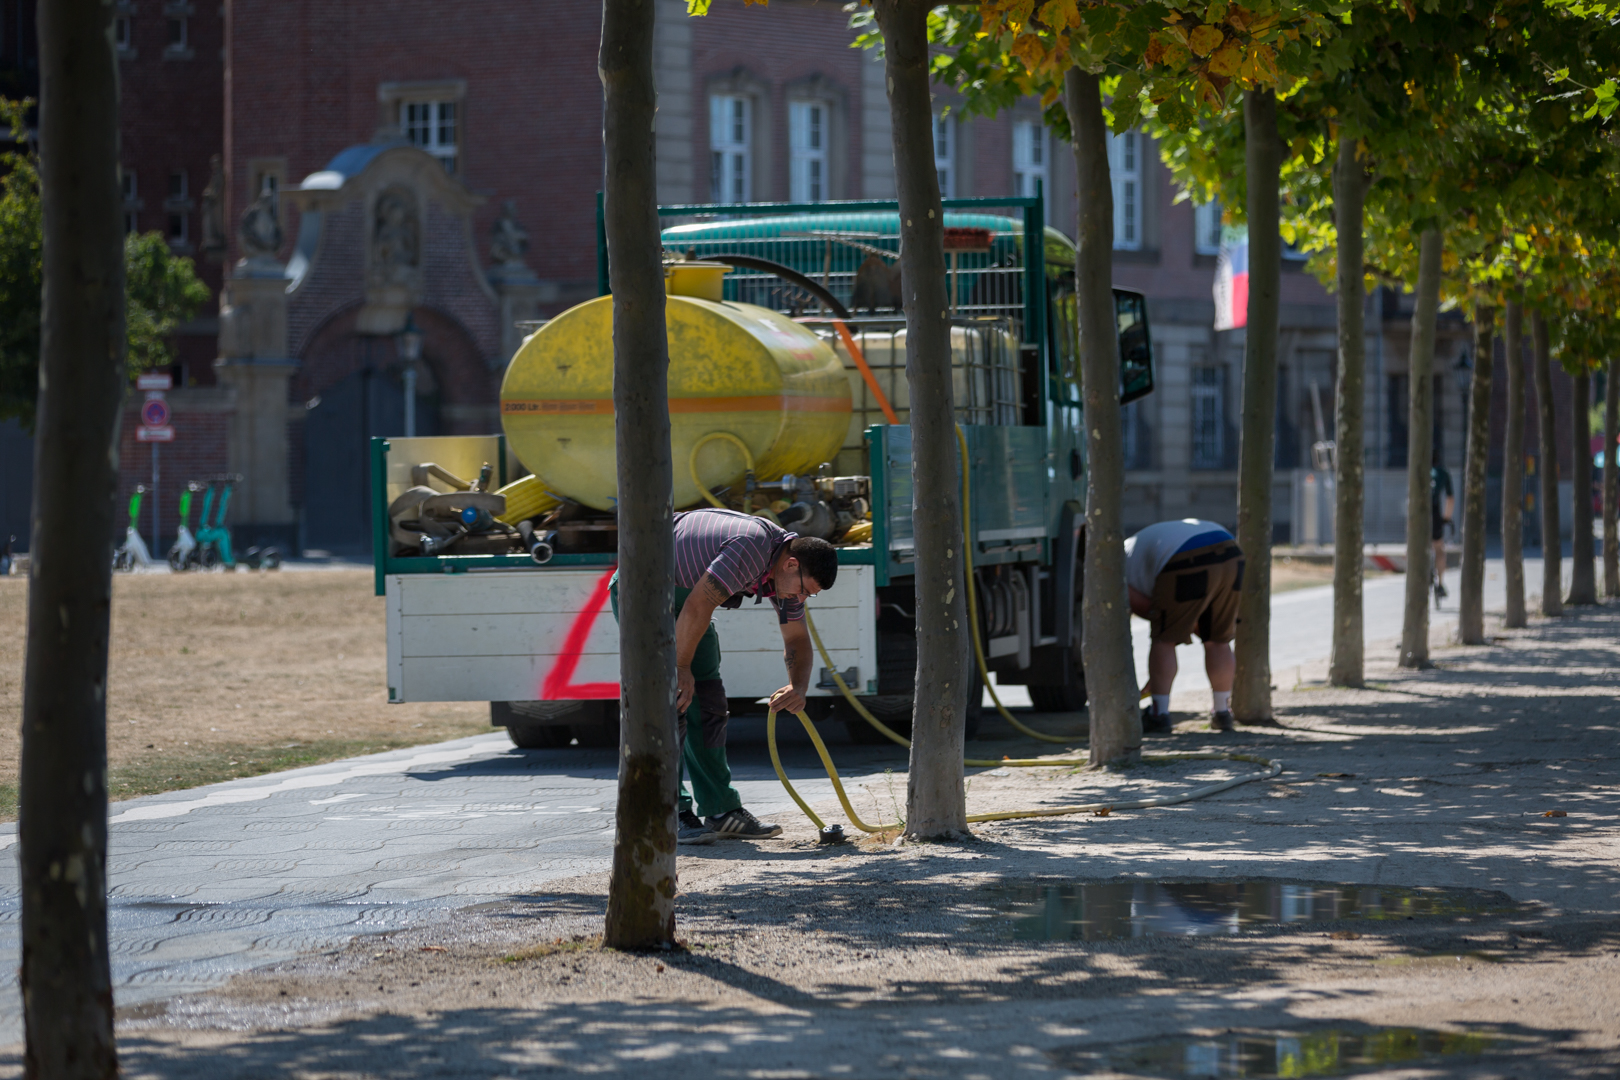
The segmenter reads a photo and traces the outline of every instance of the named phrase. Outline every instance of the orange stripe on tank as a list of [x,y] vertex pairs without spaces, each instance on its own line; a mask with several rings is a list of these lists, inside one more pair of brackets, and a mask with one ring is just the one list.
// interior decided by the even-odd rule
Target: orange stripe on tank
[[[738,397],[671,398],[669,402],[670,414],[683,413],[777,411],[786,409],[815,412],[845,412],[851,407],[849,399],[841,397],[817,396],[766,395]],[[592,399],[502,400],[500,413],[508,415],[613,415],[613,399]]]

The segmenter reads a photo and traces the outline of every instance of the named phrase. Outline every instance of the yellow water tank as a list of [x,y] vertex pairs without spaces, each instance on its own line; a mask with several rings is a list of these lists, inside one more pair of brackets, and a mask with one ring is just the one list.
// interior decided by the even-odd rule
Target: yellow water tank
[[[848,425],[851,408],[850,385],[842,364],[827,343],[786,317],[763,307],[671,294],[666,304],[675,507],[680,508],[703,502],[688,465],[693,446],[712,432],[729,432],[748,446],[760,480],[810,473],[836,457]],[[524,342],[509,366],[500,391],[503,428],[516,456],[554,492],[596,509],[612,510],[616,493],[611,296],[587,301],[554,318]],[[699,449],[696,466],[704,487],[731,486],[738,493],[747,468],[741,451],[727,440],[713,439]]]

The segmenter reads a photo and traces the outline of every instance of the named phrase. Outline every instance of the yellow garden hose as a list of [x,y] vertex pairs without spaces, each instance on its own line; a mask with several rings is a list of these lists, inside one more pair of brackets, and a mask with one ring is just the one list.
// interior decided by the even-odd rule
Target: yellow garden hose
[[[736,446],[744,456],[746,471],[751,475],[754,469],[754,460],[748,447],[740,438],[728,432],[717,431],[705,435],[694,444],[689,456],[689,471],[692,479],[702,495],[711,505],[723,509],[730,509],[722,501],[717,498],[699,478],[696,461],[698,451],[705,445],[714,440],[728,441]],[[743,513],[749,513],[748,495],[745,491],[743,506]]]
[[[1214,760],[1245,761],[1263,766],[1265,771],[1207,785],[1179,795],[1120,802],[1086,804],[969,815],[966,822],[972,823],[1169,806],[1200,799],[1249,782],[1273,777],[1281,773],[1281,762],[1254,755],[1237,753],[1144,754],[1142,760],[1158,762]],[[1043,741],[1061,743],[1069,741],[1035,731],[1014,718],[999,699],[990,680],[980,638],[972,561],[969,461],[964,433],[959,424],[956,428],[962,466],[962,504],[970,630],[980,674],[1001,716],[1019,731]],[[909,748],[911,742],[882,723],[862,705],[844,681],[822,641],[806,606],[804,620],[825,666],[847,703],[877,731],[898,745]],[[854,810],[823,741],[804,711],[796,713],[815,747],[841,805],[853,826],[866,833],[876,833],[895,826],[870,826]],[[825,830],[825,823],[793,787],[782,768],[776,742],[776,709],[771,710],[767,719],[767,739],[773,766],[781,783],[798,806],[819,829]],[[1063,767],[1089,764],[1089,756],[1072,759],[964,759],[965,767]]]

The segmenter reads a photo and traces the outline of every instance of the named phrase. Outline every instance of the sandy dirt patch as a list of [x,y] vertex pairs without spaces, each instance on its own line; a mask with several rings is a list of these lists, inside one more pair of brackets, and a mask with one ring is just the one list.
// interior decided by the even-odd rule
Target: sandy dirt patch
[[[387,704],[383,599],[373,595],[373,577],[369,568],[310,571],[115,575],[108,696],[109,786],[115,800],[489,731],[487,706],[481,703]],[[0,818],[14,817],[26,633],[26,578],[0,578]]]

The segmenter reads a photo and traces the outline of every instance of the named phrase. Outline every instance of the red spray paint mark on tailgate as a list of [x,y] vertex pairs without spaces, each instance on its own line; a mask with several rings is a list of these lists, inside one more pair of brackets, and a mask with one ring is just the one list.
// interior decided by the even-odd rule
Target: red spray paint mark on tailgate
[[621,695],[619,683],[605,682],[576,684],[572,680],[595,622],[608,602],[611,580],[616,568],[609,568],[599,579],[589,597],[569,628],[561,649],[543,681],[538,700],[571,700],[616,699]]

